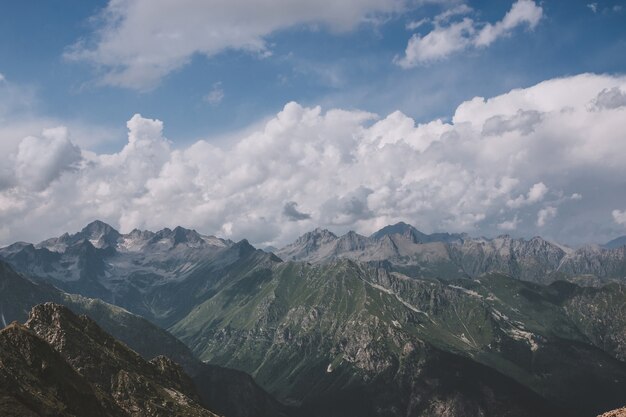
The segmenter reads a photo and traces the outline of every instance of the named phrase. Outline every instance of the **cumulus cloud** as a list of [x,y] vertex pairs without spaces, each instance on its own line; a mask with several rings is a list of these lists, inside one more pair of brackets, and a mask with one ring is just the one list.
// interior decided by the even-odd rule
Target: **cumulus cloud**
[[622,225],[626,225],[626,210],[621,211],[616,209],[612,211],[612,215],[613,219],[617,224]]
[[243,0],[183,0],[176,2],[168,0],[111,0],[97,17],[98,26],[92,37],[81,40],[68,49],[65,55],[68,59],[88,62],[103,71],[101,83],[141,90],[149,89],[157,85],[161,78],[187,64],[196,53],[210,57],[226,50],[246,51],[264,56],[271,53],[265,39],[269,35],[276,31],[300,25],[323,25],[334,31],[346,31],[363,22],[374,20],[378,17],[403,11],[411,3],[407,0],[324,0],[312,2],[305,0],[261,0],[252,2]]
[[21,141],[15,160],[15,173],[17,181],[23,186],[28,189],[39,191],[44,189],[64,172],[76,169],[76,165],[81,159],[80,150],[69,140],[67,130],[64,126],[44,130],[41,137],[27,137]]
[[535,28],[541,19],[543,14],[543,9],[532,0],[517,0],[506,14],[502,20],[494,24],[487,23],[478,33],[474,40],[474,44],[479,47],[483,47],[488,46],[500,37],[507,36],[517,27],[525,25],[531,30]]
[[450,18],[458,15],[462,15],[472,12],[469,7],[459,6],[439,15],[433,22],[434,26],[433,30],[424,35],[416,33],[409,39],[404,56],[395,58],[394,62],[404,68],[411,68],[419,65],[423,65],[444,59],[455,53],[471,48],[478,48],[487,47],[500,38],[508,36],[518,27],[525,26],[531,30],[535,28],[543,16],[543,8],[531,0],[517,0],[501,20],[493,24],[478,22],[468,16],[457,22],[447,23]]
[[537,219],[536,223],[538,227],[543,227],[551,220],[557,216],[558,210],[556,207],[549,206],[540,210],[537,215]]
[[[236,239],[247,238],[256,244],[279,246],[320,225],[341,233],[351,229],[367,234],[391,222],[408,221],[426,232],[441,231],[493,234],[505,230],[524,235],[545,234],[566,242],[603,241],[614,234],[625,212],[607,213],[607,207],[626,207],[626,194],[618,192],[626,175],[625,107],[605,108],[592,105],[601,91],[626,87],[626,77],[587,74],[556,79],[487,99],[479,97],[460,104],[450,122],[438,120],[420,124],[398,111],[382,117],[367,112],[304,106],[291,102],[263,125],[220,147],[206,139],[178,149],[163,134],[163,122],[136,115],[129,119],[127,144],[116,153],[104,154],[77,150],[62,128],[21,142],[19,151],[0,156],[12,179],[0,192],[0,218],[6,243],[16,240],[37,240],[66,231],[78,230],[93,218],[100,218],[127,232],[136,227],[154,229],[179,225]],[[512,122],[533,113],[531,130],[526,122]],[[595,224],[595,228],[580,228],[581,223]],[[493,129],[495,119],[505,126]]]
[[500,223],[497,225],[498,229],[505,231],[512,231],[516,230],[520,222],[520,221],[516,215],[512,220],[505,221]]
[[517,198],[508,200],[506,205],[511,208],[519,208],[528,205],[536,203],[542,201],[545,196],[549,190],[547,186],[541,182],[533,185],[528,192],[526,196],[520,194]]

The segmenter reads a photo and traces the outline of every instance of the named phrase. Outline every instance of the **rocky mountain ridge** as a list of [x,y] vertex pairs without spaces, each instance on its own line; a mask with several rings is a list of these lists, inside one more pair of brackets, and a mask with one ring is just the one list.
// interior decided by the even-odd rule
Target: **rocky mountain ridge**
[[69,416],[170,416],[174,415],[218,417],[199,404],[199,397],[191,380],[177,364],[164,357],[158,357],[149,362],[106,333],[94,322],[85,316],[77,316],[61,305],[47,303],[34,307],[24,325],[14,323],[0,331],[2,363],[0,370],[0,391],[4,400],[1,405],[3,414],[16,413],[15,403],[28,415],[49,415],[53,413]]
[[387,262],[395,266],[397,270],[412,276],[424,276],[448,279],[453,278],[473,278],[485,273],[501,272],[526,281],[548,283],[561,279],[573,279],[583,276],[595,277],[600,283],[626,279],[626,246],[617,246],[610,248],[587,246],[576,250],[536,237],[529,240],[512,238],[508,235],[502,235],[492,239],[484,238],[472,238],[465,234],[438,233],[427,235],[405,223],[399,223],[384,228],[367,237],[350,232],[342,236],[337,236],[326,230],[317,229],[302,236],[293,243],[275,251],[281,259],[317,263],[322,263],[344,258],[362,262]]

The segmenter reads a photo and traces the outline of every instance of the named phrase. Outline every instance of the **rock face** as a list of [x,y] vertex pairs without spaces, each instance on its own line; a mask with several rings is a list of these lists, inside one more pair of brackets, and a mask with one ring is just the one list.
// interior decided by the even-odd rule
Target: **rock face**
[[126,415],[109,399],[105,398],[65,361],[61,355],[34,333],[22,325],[14,323],[0,331],[0,413],[4,416],[33,416],[52,415],[75,416],[89,415],[98,416],[122,416]]
[[626,417],[626,407],[622,407],[624,408],[617,409],[610,411],[609,411],[598,416],[599,417]]
[[199,397],[190,378],[171,360],[160,358],[147,362],[134,352],[99,328],[96,323],[84,316],[76,316],[68,309],[58,304],[46,303],[33,308],[25,325],[13,324],[3,330],[0,335],[2,345],[2,388],[5,407],[12,402],[21,404],[35,413],[43,415],[82,415],[133,416],[217,416],[199,404]]

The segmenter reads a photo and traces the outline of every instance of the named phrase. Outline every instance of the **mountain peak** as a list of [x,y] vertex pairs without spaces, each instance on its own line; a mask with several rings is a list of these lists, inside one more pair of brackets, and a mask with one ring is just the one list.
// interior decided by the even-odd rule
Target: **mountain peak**
[[319,227],[311,231],[306,233],[298,238],[297,241],[301,242],[306,241],[312,241],[322,243],[333,240],[337,239],[339,237],[327,229],[319,228]]
[[254,252],[256,249],[255,247],[251,245],[247,239],[243,239],[238,242],[234,244],[231,248],[239,253],[239,256],[244,256]]
[[69,309],[62,305],[51,302],[47,302],[42,304],[37,305],[32,308],[29,314],[26,326],[34,330],[45,327],[50,331],[54,329],[53,331],[63,330],[65,332],[73,327],[81,327],[81,318],[77,316]]
[[404,222],[398,222],[398,223],[391,225],[386,226],[373,234],[369,237],[376,240],[383,238],[384,236],[397,234],[404,236],[408,238],[415,243],[424,243],[428,241],[428,235],[421,232],[411,225]]
[[81,231],[81,233],[86,234],[104,234],[115,233],[120,234],[113,227],[108,224],[104,222],[99,220],[95,220],[85,226]]
[[99,220],[95,220],[84,227],[78,235],[81,238],[88,239],[95,247],[100,248],[111,246],[115,246],[116,243],[120,236],[119,232],[111,226]]
[[180,226],[176,226],[173,231],[172,230],[175,245],[181,243],[200,244],[205,243],[199,233],[192,229],[187,229]]

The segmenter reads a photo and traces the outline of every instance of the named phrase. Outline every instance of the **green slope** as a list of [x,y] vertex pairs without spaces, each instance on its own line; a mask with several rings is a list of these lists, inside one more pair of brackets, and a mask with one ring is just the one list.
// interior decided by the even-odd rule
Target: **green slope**
[[[574,317],[568,302],[576,295],[577,287],[542,286],[514,280],[502,275],[488,275],[476,280],[445,281],[412,279],[394,272],[349,261],[339,261],[321,265],[301,263],[250,264],[214,287],[211,295],[169,329],[203,359],[251,373],[259,383],[283,400],[295,403],[311,402],[341,392],[349,392],[383,384],[389,398],[376,400],[382,409],[399,401],[405,404],[390,415],[404,415],[411,402],[423,397],[424,392],[413,393],[399,400],[392,393],[408,389],[405,375],[421,374],[439,354],[450,355],[490,369],[546,399],[570,410],[573,415],[597,412],[623,401],[626,390],[626,365],[611,352],[604,352]],[[416,416],[430,406],[426,401],[417,406]]]

